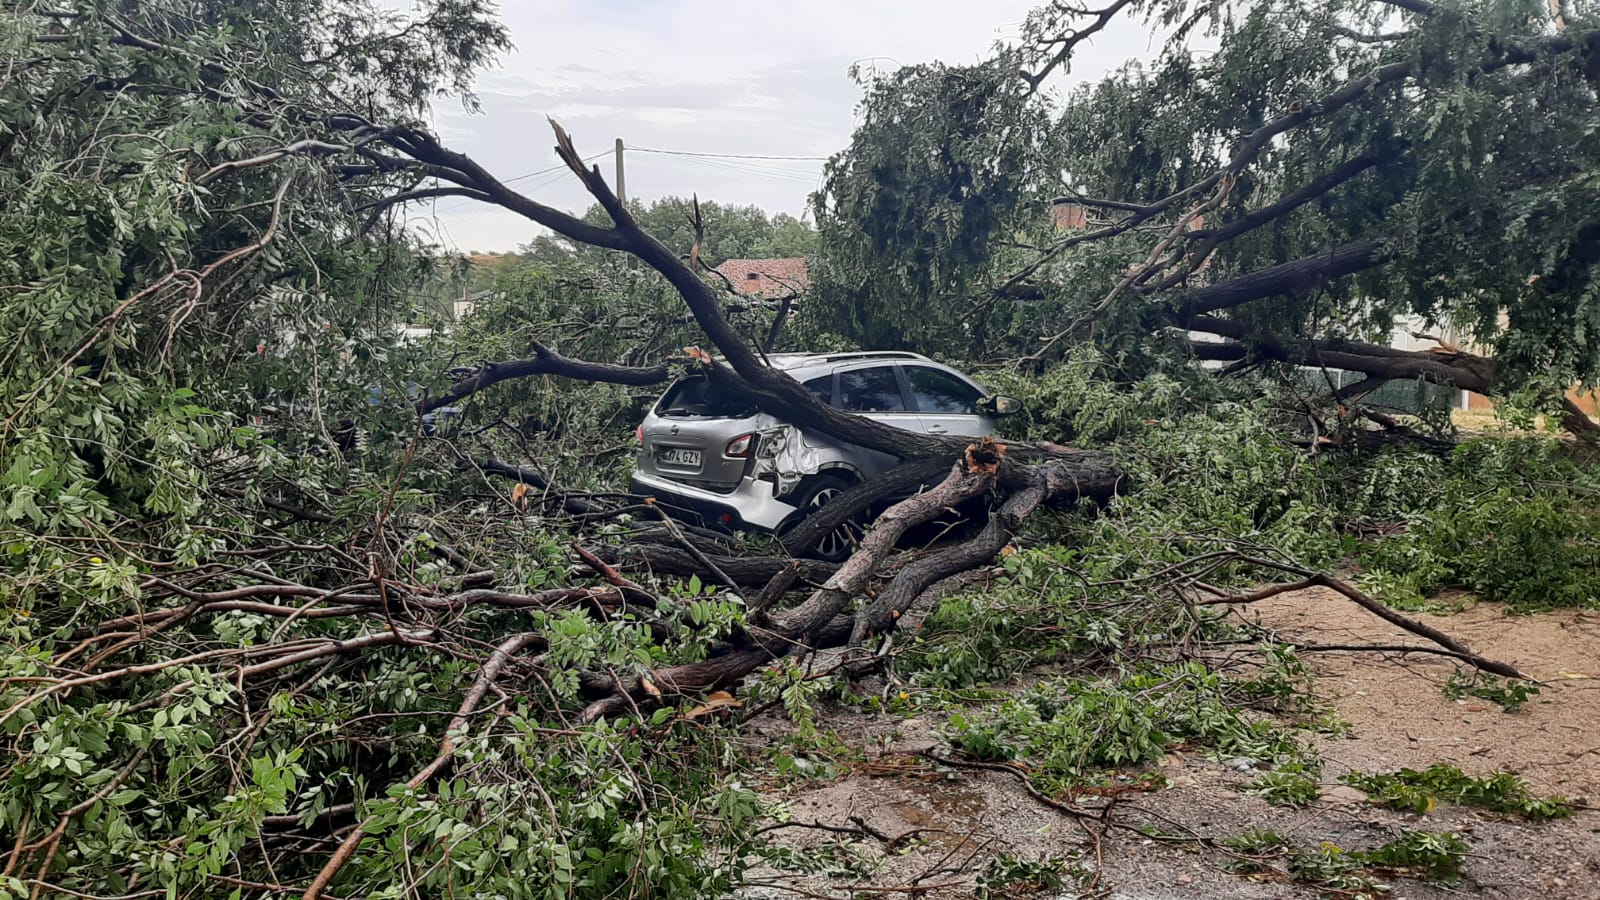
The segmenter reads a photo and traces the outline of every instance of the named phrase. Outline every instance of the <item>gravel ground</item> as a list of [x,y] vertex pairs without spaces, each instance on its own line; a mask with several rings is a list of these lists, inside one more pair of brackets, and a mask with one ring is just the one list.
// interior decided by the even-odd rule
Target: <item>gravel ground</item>
[[[1600,899],[1600,814],[1585,809],[1570,818],[1537,825],[1447,805],[1421,817],[1369,806],[1360,792],[1339,784],[1339,775],[1450,763],[1473,775],[1508,770],[1528,780],[1534,789],[1600,805],[1600,612],[1563,612],[1511,618],[1487,604],[1444,617],[1423,617],[1484,655],[1511,662],[1543,682],[1543,691],[1516,714],[1479,699],[1449,700],[1439,690],[1455,666],[1441,656],[1308,653],[1320,697],[1354,727],[1350,737],[1323,739],[1324,797],[1302,811],[1270,806],[1240,789],[1259,774],[1189,753],[1170,753],[1158,766],[1169,788],[1121,796],[1117,820],[1221,839],[1251,829],[1271,829],[1306,847],[1326,841],[1350,850],[1375,847],[1405,828],[1460,832],[1472,846],[1467,882],[1449,888],[1396,879],[1390,897],[1423,899],[1448,897]],[[786,793],[792,820],[849,829],[861,824],[881,838],[792,826],[771,833],[772,840],[802,849],[832,843],[871,874],[833,877],[758,870],[740,897],[972,897],[986,861],[1002,854],[1029,860],[1051,855],[1076,858],[1094,884],[1056,895],[1158,900],[1202,898],[1307,898],[1327,896],[1313,887],[1236,876],[1226,855],[1185,842],[1156,841],[1129,829],[1103,829],[1040,803],[1009,773],[938,767],[915,754],[942,747],[929,720],[861,716],[841,710],[827,719],[848,744],[869,750],[854,775]],[[1407,636],[1324,590],[1309,590],[1257,604],[1246,614],[1295,641],[1314,644],[1397,643]],[[785,724],[770,719],[756,726],[777,733]]]

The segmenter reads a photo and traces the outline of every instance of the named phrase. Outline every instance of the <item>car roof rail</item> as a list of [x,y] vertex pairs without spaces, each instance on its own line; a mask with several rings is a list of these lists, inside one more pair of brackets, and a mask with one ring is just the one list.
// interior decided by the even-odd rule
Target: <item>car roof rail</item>
[[903,359],[926,360],[926,356],[908,351],[854,351],[828,354],[811,357],[812,360],[824,362],[834,362],[852,360],[891,359]]

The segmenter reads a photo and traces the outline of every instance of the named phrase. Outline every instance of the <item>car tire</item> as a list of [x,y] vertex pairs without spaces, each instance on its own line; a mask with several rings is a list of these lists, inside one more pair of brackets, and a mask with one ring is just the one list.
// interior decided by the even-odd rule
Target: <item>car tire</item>
[[[790,502],[801,510],[793,523],[797,525],[810,515],[824,506],[835,497],[854,486],[855,482],[837,474],[822,474],[806,479],[801,485]],[[864,523],[852,518],[822,537],[807,555],[830,562],[842,562],[854,552],[865,530]]]

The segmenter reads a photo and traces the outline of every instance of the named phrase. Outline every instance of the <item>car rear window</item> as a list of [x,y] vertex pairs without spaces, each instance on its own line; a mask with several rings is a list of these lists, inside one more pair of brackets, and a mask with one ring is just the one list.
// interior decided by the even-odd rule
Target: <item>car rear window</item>
[[832,405],[833,399],[833,376],[831,374],[804,381],[803,386],[815,396],[818,401],[826,405]]
[[704,376],[690,376],[675,382],[656,405],[656,414],[665,417],[683,417],[694,416],[728,418],[743,418],[755,414],[757,410],[753,404],[730,395],[725,390],[712,385]]

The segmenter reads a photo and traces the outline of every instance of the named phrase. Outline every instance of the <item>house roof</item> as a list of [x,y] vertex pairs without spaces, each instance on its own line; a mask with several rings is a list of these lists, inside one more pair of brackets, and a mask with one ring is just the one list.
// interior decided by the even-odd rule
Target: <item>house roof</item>
[[736,292],[747,295],[756,294],[772,294],[805,290],[809,284],[805,257],[758,259],[730,259],[714,269],[728,279]]

